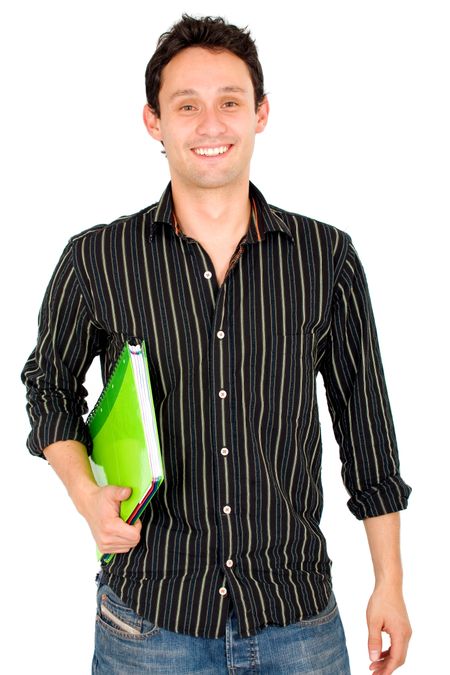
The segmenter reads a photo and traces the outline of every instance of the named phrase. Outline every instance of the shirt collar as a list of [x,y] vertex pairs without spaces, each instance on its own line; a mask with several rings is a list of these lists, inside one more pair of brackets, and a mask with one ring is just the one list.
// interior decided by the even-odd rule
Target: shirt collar
[[[250,181],[249,186],[249,194],[252,206],[250,222],[246,240],[246,243],[256,243],[265,239],[267,232],[280,232],[286,235],[294,242],[294,237],[288,226],[280,216],[276,213],[275,209],[268,204],[260,191]],[[161,226],[169,226],[177,236],[182,235],[182,231],[176,219],[173,204],[171,186],[170,181],[156,206],[153,221],[150,227],[150,241]]]

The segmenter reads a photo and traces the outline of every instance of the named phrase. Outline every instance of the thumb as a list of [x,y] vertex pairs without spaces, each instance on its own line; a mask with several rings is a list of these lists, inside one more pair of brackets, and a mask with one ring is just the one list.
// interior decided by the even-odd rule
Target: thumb
[[111,498],[115,501],[121,501],[125,500],[129,497],[131,493],[131,489],[129,487],[109,486],[109,490]]
[[369,657],[372,662],[379,660],[381,654],[382,644],[381,631],[381,627],[373,624],[369,626],[369,632],[368,643]]

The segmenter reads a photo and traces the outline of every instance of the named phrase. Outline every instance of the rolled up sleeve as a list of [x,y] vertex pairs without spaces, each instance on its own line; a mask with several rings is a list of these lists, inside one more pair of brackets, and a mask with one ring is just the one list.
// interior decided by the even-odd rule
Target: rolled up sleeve
[[43,451],[49,444],[62,440],[78,440],[91,450],[91,439],[82,416],[87,410],[86,398],[87,392],[83,385],[87,370],[93,359],[101,350],[103,334],[92,319],[85,299],[82,294],[72,262],[72,247],[70,242],[63,253],[48,286],[39,315],[37,344],[23,368],[21,376],[27,391],[27,408],[31,429],[27,442],[28,449],[34,455],[43,457]]
[[331,327],[321,368],[336,439],[339,445],[343,480],[350,497],[348,504],[350,510],[359,520],[405,509],[411,489],[401,478],[398,451],[373,314],[364,270],[353,246],[350,241],[346,258],[335,287],[332,310]]

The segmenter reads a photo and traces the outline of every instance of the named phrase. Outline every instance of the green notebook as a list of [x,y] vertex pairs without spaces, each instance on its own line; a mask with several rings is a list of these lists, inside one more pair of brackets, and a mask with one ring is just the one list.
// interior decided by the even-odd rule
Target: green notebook
[[[87,423],[93,443],[93,449],[90,460],[95,479],[99,485],[114,485],[132,488],[132,492],[129,498],[121,503],[120,516],[131,525],[138,519],[164,479],[164,474],[159,439],[145,348],[145,344],[137,345],[125,343],[123,350],[105,387],[95,407],[87,419]],[[104,554],[101,562],[109,563],[115,554]]]

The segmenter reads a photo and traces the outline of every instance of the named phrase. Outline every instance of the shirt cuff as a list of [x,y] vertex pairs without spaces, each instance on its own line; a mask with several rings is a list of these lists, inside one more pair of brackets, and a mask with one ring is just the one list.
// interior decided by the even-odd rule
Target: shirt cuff
[[51,444],[59,441],[72,440],[77,441],[85,445],[89,455],[92,451],[92,441],[87,427],[83,419],[80,417],[61,412],[59,413],[49,413],[44,417],[40,417],[35,423],[27,441],[27,446],[31,454],[46,459],[42,451]]
[[376,485],[368,487],[365,491],[359,491],[354,493],[347,504],[349,509],[357,519],[362,520],[369,517],[373,517],[399,511],[407,508],[407,504],[411,489],[402,479],[398,474],[387,478],[382,482]]

